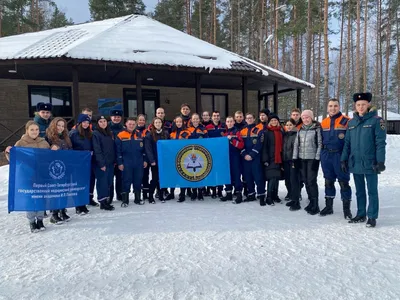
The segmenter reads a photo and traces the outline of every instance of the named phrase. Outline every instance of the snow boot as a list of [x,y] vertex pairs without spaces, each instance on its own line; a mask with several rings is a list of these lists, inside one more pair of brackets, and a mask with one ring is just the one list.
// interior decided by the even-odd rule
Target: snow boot
[[216,187],[212,187],[211,189],[212,191],[211,199],[212,197],[212,199],[216,199],[217,197],[217,191]]
[[125,192],[121,193],[121,198],[122,200],[121,207],[124,207],[125,208],[129,206],[129,194]]
[[186,191],[187,196],[190,197],[192,196],[192,192],[191,188],[187,188]]
[[96,207],[100,206],[99,205],[97,202],[92,199],[90,199],[89,205]]
[[290,197],[291,198],[289,194],[287,194],[284,199],[286,201],[290,201]]
[[310,201],[308,205],[303,209],[307,212],[309,212],[311,210],[312,206],[312,202]]
[[113,211],[115,209],[113,205],[109,204],[109,203],[108,199],[106,199],[100,202],[100,209],[102,210]]
[[39,230],[35,221],[34,222],[30,222],[30,229],[31,233],[37,233]]
[[203,195],[204,196],[208,197],[211,196],[211,187],[206,187],[208,188],[204,188],[202,189]]
[[66,209],[62,209],[61,211],[60,209],[60,218],[65,222],[69,222],[70,218],[67,214],[66,212],[68,211]]
[[244,202],[251,202],[256,200],[255,193],[251,194],[246,195],[248,196],[244,199]]
[[165,198],[166,201],[167,199],[167,201],[175,199],[175,190],[176,189],[172,188],[171,187],[170,192]]
[[318,199],[314,198],[309,201],[313,204],[312,205],[309,211],[308,210],[308,214],[313,215],[315,215],[319,213],[320,211],[318,203]]
[[162,202],[160,203],[165,203],[164,192],[164,191],[162,188],[159,193],[159,200]]
[[221,203],[222,202],[231,201],[233,200],[232,191],[227,191],[226,196],[220,198]]
[[243,202],[242,195],[241,191],[239,191],[235,193],[236,197],[232,202],[234,204],[239,204]]
[[223,196],[222,192],[222,188],[218,188],[217,196],[218,198],[222,198]]
[[63,224],[63,220],[60,218],[58,214],[59,214],[59,210],[53,210],[52,213],[52,215],[50,219],[50,223],[58,225]]
[[344,218],[350,220],[352,219],[352,215],[350,207],[351,205],[351,200],[345,200],[341,201],[343,202],[343,208]]
[[180,203],[185,201],[185,193],[182,193],[182,191],[179,195],[178,201],[176,202],[180,202]]
[[265,200],[267,205],[272,206],[276,205],[275,204],[273,200],[271,200],[273,199],[267,196],[266,200]]
[[371,219],[369,217],[367,222],[366,227],[372,228],[376,227],[376,219]]
[[135,191],[134,194],[135,198],[134,203],[138,205],[143,205],[145,204],[145,200],[143,199],[141,199],[141,192],[139,191]]
[[201,189],[198,189],[197,192],[197,199],[200,201],[204,201],[203,194],[201,191]]
[[366,217],[364,216],[357,216],[353,218],[347,223],[362,223],[366,221]]
[[265,197],[265,195],[260,195],[259,197],[258,195],[260,206],[266,206]]
[[274,196],[273,198],[273,202],[277,203],[281,203],[282,201],[278,196]]
[[333,199],[335,198],[329,197],[325,197],[326,207],[320,212],[320,216],[324,216],[328,215],[333,214]]
[[296,200],[290,200],[290,201],[286,203],[287,208],[288,207],[292,207],[290,206],[297,204],[295,203],[299,201],[300,200],[294,201]]
[[38,230],[43,231],[47,230],[46,229],[46,228],[43,223],[43,220],[37,220],[36,225]]
[[298,199],[297,201],[291,201],[294,202],[290,207],[289,210],[292,211],[296,211],[301,209],[300,203]]
[[148,191],[143,189],[143,200],[148,200],[149,198],[149,196],[148,193],[149,195]]

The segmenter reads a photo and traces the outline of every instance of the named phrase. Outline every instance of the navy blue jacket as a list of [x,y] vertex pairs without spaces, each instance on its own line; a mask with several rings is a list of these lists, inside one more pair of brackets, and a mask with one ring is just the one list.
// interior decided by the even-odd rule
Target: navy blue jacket
[[105,135],[96,129],[93,133],[92,139],[94,155],[95,160],[97,167],[101,168],[110,164],[114,164],[116,160],[115,153],[115,145],[114,140],[110,135]]
[[211,123],[205,126],[207,130],[208,134],[208,137],[212,138],[216,137],[220,137],[223,136],[226,128],[226,125],[220,121],[218,125],[215,125],[212,121]]
[[157,141],[160,140],[164,140],[169,139],[169,135],[167,131],[163,129],[161,133],[156,133],[156,139],[154,139],[150,132],[145,139],[145,145],[146,155],[150,164],[151,164],[158,161]]
[[83,151],[81,150],[93,151],[93,147],[92,140],[81,136],[80,135],[77,129],[74,129],[70,131],[69,135],[71,140],[72,146],[74,150],[78,150]]
[[116,147],[117,159],[117,165],[132,166],[140,168],[143,168],[143,164],[145,160],[145,155],[144,140],[138,135],[138,131],[136,130],[132,132],[126,130],[122,130],[118,135],[115,142]]
[[36,114],[33,120],[39,125],[39,136],[41,137],[45,137],[47,128],[48,128],[51,121],[51,119],[46,120],[42,118],[37,114]]
[[241,130],[247,126],[247,124],[244,120],[240,123],[235,122],[234,126],[240,131]]
[[121,122],[117,124],[112,122],[111,120],[108,124],[109,127],[113,134],[114,138],[115,139],[119,133],[123,130],[124,130],[124,126],[123,125],[121,120]]

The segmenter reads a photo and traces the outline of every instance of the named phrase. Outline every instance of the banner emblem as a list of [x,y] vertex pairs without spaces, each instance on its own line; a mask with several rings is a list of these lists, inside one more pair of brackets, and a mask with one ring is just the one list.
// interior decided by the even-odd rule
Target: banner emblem
[[178,172],[180,176],[189,181],[193,182],[197,182],[202,180],[208,176],[211,171],[212,167],[212,157],[209,151],[205,147],[198,145],[190,145],[185,147],[177,153],[176,160],[176,167]]
[[62,179],[65,176],[66,168],[65,164],[60,160],[53,160],[49,165],[49,173],[50,177],[56,180]]

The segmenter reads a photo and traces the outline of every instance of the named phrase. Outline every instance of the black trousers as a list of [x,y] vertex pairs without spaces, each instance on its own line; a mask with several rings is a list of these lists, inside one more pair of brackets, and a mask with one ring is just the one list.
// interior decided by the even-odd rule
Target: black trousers
[[143,172],[142,187],[143,193],[149,193],[150,188],[149,179],[150,166],[146,166],[148,167],[144,168]]
[[159,174],[158,165],[154,166],[151,166],[152,179],[150,183],[150,193],[153,194],[156,189],[160,190]]
[[301,178],[300,170],[292,167],[292,161],[285,161],[284,164],[284,171],[285,185],[287,189],[289,198],[291,200],[298,200],[300,196],[301,187],[301,183],[300,182]]
[[[114,167],[115,186],[115,190],[117,197],[118,200],[122,200],[121,196],[122,190],[122,173],[119,169],[117,165],[115,166]],[[110,197],[111,201],[113,200],[114,196],[114,179],[110,188]]]
[[313,164],[314,160],[300,160],[301,164],[301,168],[300,169],[302,181],[304,182],[308,196],[310,200],[318,200],[319,194],[317,180],[319,166],[318,164],[318,169],[313,169]]

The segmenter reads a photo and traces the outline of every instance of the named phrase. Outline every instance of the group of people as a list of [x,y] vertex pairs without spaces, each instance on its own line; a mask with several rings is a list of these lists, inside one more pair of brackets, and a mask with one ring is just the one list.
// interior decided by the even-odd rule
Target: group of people
[[[157,149],[157,140],[167,140],[212,138],[224,136],[228,138],[231,182],[225,185],[225,196],[222,186],[198,188],[181,187],[178,202],[185,202],[187,195],[192,200],[203,200],[206,195],[236,204],[258,200],[261,206],[272,205],[282,202],[278,195],[279,180],[284,180],[287,191],[286,204],[292,212],[300,209],[301,191],[304,185],[310,202],[304,209],[311,215],[325,216],[333,213],[333,201],[336,195],[335,180],[339,182],[344,218],[353,223],[367,222],[367,227],[375,227],[379,208],[377,174],[385,170],[385,154],[386,136],[385,123],[370,104],[372,97],[371,93],[358,93],[353,96],[355,111],[353,119],[341,114],[338,99],[330,99],[327,106],[328,116],[320,123],[315,120],[312,110],[293,109],[289,118],[282,127],[279,117],[267,109],[261,109],[257,123],[255,114],[238,111],[223,122],[218,111],[191,114],[190,105],[182,103],[180,113],[172,122],[165,120],[165,111],[161,107],[156,110],[156,116],[147,127],[145,115],[123,119],[123,111],[111,110],[110,122],[105,116],[92,117],[92,111],[86,107],[78,117],[76,126],[68,133],[66,120],[58,117],[51,119],[51,104],[39,102],[34,120],[26,123],[26,132],[14,146],[68,150],[84,150],[92,152],[92,167],[89,204],[105,210],[113,210],[114,191],[123,208],[129,206],[129,195],[133,187],[135,204],[156,203],[155,198],[162,202],[175,199],[175,187],[160,189]],[[45,212],[27,212],[31,231],[44,230],[43,219]],[[325,180],[325,206],[320,212],[317,176],[321,164]],[[354,219],[351,212],[352,191],[349,184],[350,173],[354,173],[358,210]],[[65,209],[51,211],[50,223],[59,224],[69,219]],[[86,206],[76,207],[76,213],[85,214],[89,212]],[[366,210],[367,197],[365,186],[365,178],[368,186],[369,206]],[[92,198],[96,180],[97,202]],[[6,147],[7,156],[11,147]]]

